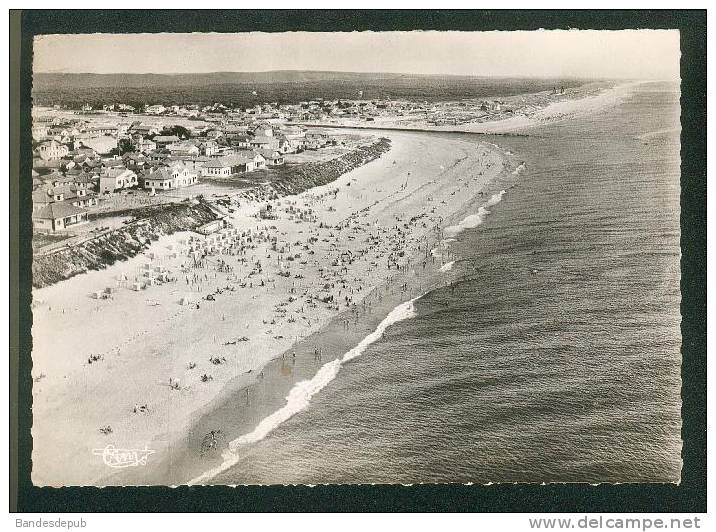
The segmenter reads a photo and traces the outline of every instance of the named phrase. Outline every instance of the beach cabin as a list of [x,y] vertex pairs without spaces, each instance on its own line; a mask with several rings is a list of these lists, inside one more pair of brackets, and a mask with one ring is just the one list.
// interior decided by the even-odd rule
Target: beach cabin
[[197,232],[204,235],[208,235],[216,232],[223,228],[224,224],[224,219],[218,219],[204,224],[196,229]]
[[83,224],[88,222],[88,214],[85,209],[63,202],[51,203],[33,212],[32,216],[33,228],[37,231],[51,233],[72,227],[79,224]]

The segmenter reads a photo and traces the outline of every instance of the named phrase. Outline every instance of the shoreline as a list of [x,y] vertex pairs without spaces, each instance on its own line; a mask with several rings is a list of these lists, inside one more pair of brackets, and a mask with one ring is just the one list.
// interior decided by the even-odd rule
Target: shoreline
[[[169,482],[173,485],[201,485],[224,484],[218,478],[240,459],[239,453],[247,445],[258,442],[297,413],[310,406],[310,397],[329,384],[343,365],[361,354],[373,343],[379,340],[391,324],[415,316],[414,306],[424,295],[449,284],[459,273],[459,268],[453,269],[461,260],[451,256],[438,260],[440,252],[431,254],[437,259],[424,270],[419,267],[421,254],[410,257],[411,268],[396,274],[388,281],[376,287],[364,300],[367,306],[352,319],[348,328],[343,325],[344,318],[352,318],[348,310],[334,316],[320,329],[295,343],[288,349],[254,370],[251,377],[240,376],[228,383],[217,398],[202,409],[199,417],[171,457],[172,474]],[[470,200],[482,198],[479,208],[467,201],[463,208],[444,220],[444,230],[476,215],[484,219],[486,208],[496,205],[505,193],[505,189],[490,195],[483,192],[512,187],[519,180],[508,166]],[[224,446],[210,456],[202,456],[198,451],[203,437],[209,430],[222,430]],[[453,239],[445,234],[430,243],[432,252],[440,249],[441,243]],[[130,478],[119,474],[114,480],[124,484]],[[316,348],[320,349],[323,357],[317,361],[313,353]],[[254,404],[253,396],[261,399]],[[449,249],[449,241],[443,248]]]
[[[368,123],[345,120],[341,123],[323,122],[301,122],[296,124],[311,128],[320,128],[355,129],[367,131],[412,131],[426,133],[457,133],[484,136],[508,136],[529,137],[531,129],[588,114],[602,111],[615,105],[621,99],[628,95],[635,86],[650,82],[646,81],[630,81],[599,89],[596,95],[588,92],[580,97],[554,101],[545,106],[524,114],[520,113],[512,117],[480,122],[471,122],[460,125],[430,125],[420,122],[397,124],[391,119],[384,120],[383,125],[379,122]],[[592,90],[588,84],[575,90]],[[534,98],[536,94],[526,95]]]
[[[406,268],[407,257],[426,256],[433,249],[414,228],[427,215],[422,229],[477,226],[486,214],[479,209],[520,177],[516,156],[488,142],[465,138],[446,138],[409,131],[390,133],[395,149],[388,156],[351,171],[334,182],[281,200],[286,214],[292,201],[300,209],[316,208],[318,227],[295,227],[300,221],[285,218],[268,228],[274,221],[251,218],[259,204],[246,204],[231,218],[243,230],[262,227],[290,249],[292,238],[305,239],[305,228],[314,240],[310,247],[321,255],[310,259],[320,274],[298,281],[301,290],[313,288],[313,308],[303,315],[291,314],[309,323],[283,323],[267,331],[265,312],[277,316],[291,285],[271,277],[281,271],[282,265],[258,276],[267,281],[263,292],[254,287],[236,301],[229,299],[202,306],[200,323],[193,319],[189,309],[175,306],[180,290],[158,294],[151,307],[171,325],[165,341],[143,329],[150,314],[122,293],[120,334],[130,334],[129,345],[115,346],[116,352],[98,368],[99,378],[88,377],[96,368],[72,369],[73,335],[81,332],[85,320],[66,318],[72,323],[53,322],[53,327],[63,332],[60,339],[41,331],[47,324],[46,301],[37,309],[32,336],[54,340],[50,345],[38,345],[33,353],[35,379],[47,363],[53,374],[33,385],[33,482],[37,485],[138,485],[167,484],[167,477],[179,485],[196,478],[218,462],[218,456],[207,462],[192,461],[191,454],[216,415],[236,419],[236,411],[225,403],[258,381],[260,368],[273,369],[283,376],[285,354],[331,335],[331,328],[341,324],[342,314],[318,304],[316,284],[341,278],[330,268],[341,264],[350,250],[348,263],[359,266],[348,283],[351,300],[361,304],[366,294],[384,285],[385,260],[410,281],[405,289],[415,291],[415,264]],[[88,456],[90,451],[108,444],[121,448],[136,448],[146,444],[158,452],[149,459],[152,466],[117,475],[103,467],[100,459]],[[263,418],[285,405],[286,389],[274,387],[274,395],[255,398],[264,408],[226,437],[230,440],[250,432]],[[113,267],[101,272],[89,272],[59,284],[74,290],[100,285],[122,269]],[[157,402],[146,417],[127,414],[137,389]],[[428,271],[441,281],[459,269],[459,260],[449,257]],[[199,360],[199,371],[215,370],[213,383],[202,385],[185,369],[189,360]],[[101,419],[108,417],[106,405],[116,405],[111,438],[96,433]],[[334,356],[342,356],[366,336],[342,335]],[[235,338],[246,330],[251,351],[221,344],[223,339]],[[378,323],[376,315],[356,319],[356,331],[370,333]],[[106,315],[101,303],[88,303],[86,294],[68,302]],[[161,252],[182,238],[181,234],[155,241],[151,253]],[[213,368],[202,361],[204,355],[225,353],[227,364]],[[181,392],[175,394],[164,382],[165,376],[183,374]],[[100,329],[84,336],[82,341],[90,345],[107,345]],[[56,453],[66,451],[67,460],[79,464],[72,470],[53,461]],[[305,365],[305,352],[298,359],[308,373],[295,376],[313,378],[318,366]],[[82,405],[82,419],[71,418],[61,409]],[[471,191],[456,208],[453,196],[464,187]],[[406,299],[396,298],[380,310],[386,314]],[[265,234],[256,256],[271,251]],[[69,418],[50,430],[48,421],[60,419],[59,413]],[[361,246],[355,235],[369,235],[367,247]],[[49,401],[47,395],[59,394],[59,405]],[[255,339],[261,331],[278,336]],[[202,282],[192,298],[206,291]],[[140,348],[127,358],[124,349]],[[399,228],[409,218],[410,230]],[[41,296],[56,287],[37,290]],[[371,223],[358,221],[370,214]],[[54,351],[65,352],[65,356],[52,356]],[[61,389],[69,387],[72,393],[64,395]],[[72,434],[75,439],[58,439]],[[397,255],[398,248],[409,252]],[[324,279],[324,264],[329,275]]]
[[[115,302],[108,304],[89,301],[86,294],[78,294],[74,300],[65,302],[70,306],[74,303],[79,314],[84,314],[79,308],[97,305],[94,310],[110,320],[112,316],[111,307],[118,304],[132,311],[136,318],[124,315],[125,322],[120,328],[130,334],[128,342],[120,341],[114,349],[106,350],[105,357],[96,370],[84,364],[82,370],[72,369],[69,352],[74,348],[69,337],[80,332],[85,324],[78,323],[77,316],[66,319],[72,323],[57,323],[57,318],[53,318],[53,328],[60,333],[51,346],[39,344],[33,353],[34,368],[33,376],[48,375],[33,387],[35,416],[33,426],[34,441],[41,443],[33,448],[33,480],[36,484],[51,485],[102,485],[113,478],[102,466],[101,460],[95,457],[93,463],[80,466],[67,478],[67,469],[51,465],[55,452],[67,450],[69,456],[89,462],[83,450],[102,449],[102,442],[110,443],[118,448],[141,448],[142,434],[146,434],[158,453],[166,453],[180,442],[202,408],[212,404],[230,380],[238,377],[244,386],[250,379],[241,380],[245,373],[262,367],[301,340],[321,329],[334,314],[317,308],[310,312],[309,328],[288,324],[271,331],[280,339],[262,338],[256,346],[255,339],[262,326],[254,319],[255,326],[247,323],[246,335],[251,338],[252,354],[244,353],[244,362],[228,358],[235,355],[231,346],[222,349],[220,337],[231,329],[238,333],[236,325],[227,324],[222,317],[233,315],[242,304],[226,300],[219,305],[213,304],[217,311],[221,308],[224,312],[211,312],[198,323],[193,323],[190,308],[178,306],[175,301],[179,294],[174,289],[175,294],[167,293],[147,301],[149,312],[130,302],[131,294],[119,293]],[[496,164],[502,159],[494,149],[461,140],[444,139],[430,142],[440,146],[441,157],[452,158],[454,166],[427,163],[416,166],[416,161],[409,158],[422,154],[432,161],[434,155],[425,153],[425,139],[415,134],[397,135],[405,146],[385,157],[342,176],[337,181],[282,200],[296,201],[335,202],[337,207],[326,210],[322,217],[329,227],[335,227],[352,218],[355,230],[370,231],[364,226],[361,230],[358,223],[360,209],[348,216],[339,217],[338,212],[347,212],[357,201],[375,215],[380,227],[394,218],[397,207],[404,213],[406,208],[425,210],[425,187],[433,187],[442,194],[436,178],[430,179],[434,172],[449,174],[443,178],[449,181],[464,169],[484,157]],[[101,271],[79,275],[67,281],[35,291],[35,300],[48,300],[35,306],[35,338],[52,338],[50,334],[41,332],[47,325],[49,302],[71,285],[89,289],[91,285],[104,284],[120,271],[135,268],[145,255]],[[222,371],[222,375],[214,374],[214,382],[207,386],[191,383],[178,394],[173,394],[163,381],[162,375],[186,374],[186,359],[196,359],[203,366],[197,369],[205,371],[206,365],[192,346],[211,352],[226,352],[225,357],[235,369],[228,374],[222,367],[210,369]],[[151,398],[151,414],[144,416],[125,414],[108,416],[101,403],[119,404],[114,407],[128,413],[139,392],[130,397],[132,388]],[[401,175],[410,167],[415,180],[421,179],[418,197],[400,190],[403,178],[394,174],[392,183],[397,189],[389,194],[383,189],[386,171],[395,174],[402,168]],[[153,321],[163,316],[159,323],[182,322],[181,330],[170,334],[167,342],[161,342],[161,334],[141,333],[136,324],[145,321]],[[49,434],[47,420],[57,417],[61,409],[82,404],[83,420],[62,413],[68,418],[63,429]],[[282,300],[277,281],[273,279],[274,288],[265,293],[257,310],[269,310]],[[382,277],[385,271],[370,264],[367,256],[358,277],[371,280],[371,286]],[[148,252],[158,254],[168,246],[174,246],[184,235],[176,234],[156,241]],[[252,207],[245,205],[232,221],[246,224],[245,228],[257,225],[257,220],[248,216]],[[97,433],[100,418],[115,418],[110,424],[113,431],[109,437]],[[106,346],[106,342],[91,331],[82,339],[88,346],[97,345]],[[345,192],[331,200],[324,195],[337,188]],[[362,174],[367,174],[369,182],[365,189],[359,189]],[[408,245],[407,231],[405,238],[391,235],[401,245]],[[363,248],[354,239],[350,245],[356,254]],[[458,157],[460,150],[472,153],[472,160]],[[387,251],[376,244],[376,252],[385,260]],[[394,157],[401,157],[401,164],[394,166],[387,161]],[[117,382],[123,380],[131,385],[117,390]],[[248,294],[241,301],[252,301],[255,306],[258,301]],[[335,256],[330,242],[325,257]],[[318,231],[330,239],[331,229]],[[475,176],[483,185],[488,176]],[[350,296],[358,303],[362,298],[356,293]],[[440,208],[450,208],[448,202],[444,199]],[[206,325],[218,329],[207,334]],[[96,380],[89,375],[96,372],[101,374]],[[155,455],[151,459],[156,464],[161,462]],[[144,484],[141,479],[135,477],[135,483]],[[421,242],[412,241],[411,245],[421,246]],[[54,396],[54,401],[48,402],[48,396]],[[74,438],[60,437],[75,434]],[[343,232],[349,232],[348,223]],[[98,403],[86,405],[89,400]],[[280,235],[282,230],[272,231]],[[150,316],[155,311],[158,317]],[[61,381],[63,372],[68,372]],[[90,315],[89,320],[97,319]],[[141,351],[133,352],[134,347]],[[171,359],[166,359],[171,352]]]

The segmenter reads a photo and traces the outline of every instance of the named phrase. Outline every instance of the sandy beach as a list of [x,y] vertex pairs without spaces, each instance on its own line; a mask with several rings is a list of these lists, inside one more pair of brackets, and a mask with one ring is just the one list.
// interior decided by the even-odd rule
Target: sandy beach
[[[180,233],[158,239],[146,253],[104,270],[84,274],[33,292],[33,482],[38,485],[102,485],[111,482],[113,471],[103,463],[103,448],[154,450],[149,463],[158,463],[181,440],[203,409],[231,384],[234,389],[253,378],[263,366],[340,315],[348,321],[359,314],[364,296],[398,276],[408,276],[410,268],[450,272],[452,259],[446,250],[431,253],[456,214],[477,211],[489,198],[480,192],[506,169],[512,172],[519,163],[493,146],[466,139],[450,139],[411,133],[389,132],[393,148],[381,158],[346,174],[333,183],[271,202],[274,219],[259,219],[256,215],[265,203],[245,202],[229,216],[231,228],[219,243],[215,235]],[[189,254],[192,248],[210,251],[203,260]],[[138,476],[132,483],[143,484],[143,468],[134,468]],[[153,277],[152,284],[135,292],[135,283],[145,284]],[[105,299],[95,297],[109,289],[113,294]]]
[[[325,127],[337,126],[364,129],[394,129],[423,131],[464,132],[486,134],[508,134],[513,133],[528,134],[530,129],[548,124],[604,111],[612,107],[629,95],[638,82],[629,82],[606,88],[588,87],[570,90],[567,98],[552,101],[543,95],[524,95],[519,103],[525,108],[506,118],[453,125],[433,125],[423,120],[397,119],[391,117],[379,118],[372,122],[349,119],[333,120],[329,122],[306,123],[305,125]],[[547,100],[538,104],[531,102],[539,96]]]

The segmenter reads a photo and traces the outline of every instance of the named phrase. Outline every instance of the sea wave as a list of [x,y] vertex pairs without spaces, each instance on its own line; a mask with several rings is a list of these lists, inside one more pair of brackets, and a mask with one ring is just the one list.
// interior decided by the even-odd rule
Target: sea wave
[[495,194],[486,202],[484,206],[481,206],[476,214],[469,215],[462,220],[459,224],[445,228],[444,234],[452,238],[466,229],[474,228],[482,224],[486,216],[490,214],[488,208],[493,206],[500,202],[506,191],[502,189],[500,192]]
[[188,484],[193,485],[205,483],[237,463],[241,457],[237,452],[241,447],[262,440],[271,432],[294,415],[307,407],[312,397],[334,380],[343,364],[360,356],[372,344],[381,338],[387,328],[397,322],[412,318],[416,315],[414,303],[418,298],[414,298],[397,306],[381,321],[373,332],[368,335],[357,345],[341,357],[323,365],[312,379],[297,382],[287,396],[285,405],[262,420],[252,432],[243,435],[231,441],[227,450],[222,453],[223,462],[218,466],[191,480]]
[[455,262],[456,261],[451,261],[441,266],[440,271],[442,272],[446,272],[451,270]]
[[526,166],[524,162],[518,165],[512,173],[512,175],[520,175],[523,170],[524,170]]

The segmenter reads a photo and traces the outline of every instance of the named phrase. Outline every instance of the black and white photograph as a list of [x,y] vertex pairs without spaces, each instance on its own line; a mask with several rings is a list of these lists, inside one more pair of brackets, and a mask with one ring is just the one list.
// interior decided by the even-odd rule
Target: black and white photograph
[[36,34],[32,40],[31,133],[31,199],[19,213],[31,220],[31,418],[31,483],[37,487],[420,485],[681,484],[683,472],[682,361],[682,59],[680,31],[668,28],[487,30],[98,32]]

